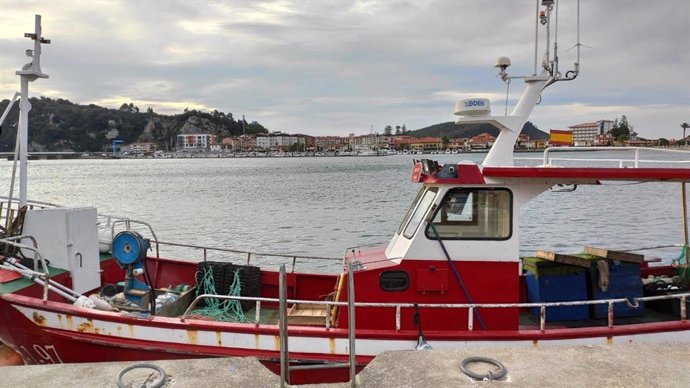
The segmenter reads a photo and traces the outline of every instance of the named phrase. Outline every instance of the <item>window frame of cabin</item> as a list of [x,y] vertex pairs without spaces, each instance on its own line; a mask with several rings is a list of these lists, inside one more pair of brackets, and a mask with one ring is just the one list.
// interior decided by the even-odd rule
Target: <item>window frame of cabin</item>
[[[402,236],[410,240],[416,233],[420,226],[423,222],[428,211],[433,206],[438,195],[438,187],[428,187],[424,192],[415,202],[414,209],[410,214],[409,218],[405,224],[405,226],[402,231]],[[426,202],[428,202],[422,209],[422,205]],[[432,195],[427,198],[427,194]],[[410,227],[414,225],[411,229]]]
[[[502,187],[458,187],[450,189],[446,192],[443,199],[431,218],[431,221],[427,223],[425,230],[426,237],[431,240],[439,240],[431,229],[431,223],[435,226],[441,240],[481,240],[504,241],[510,239],[513,233],[513,216],[514,196],[510,189]],[[447,211],[447,202],[459,192],[468,192],[472,193],[472,216],[470,220],[458,221],[449,221],[439,222],[444,219],[443,212]],[[485,207],[488,197],[479,195],[480,192],[504,192],[508,195],[504,198],[497,198],[505,207],[505,201],[508,201],[507,214],[502,216],[496,213],[500,211],[499,206],[489,209],[493,213],[489,216],[480,216],[481,207]],[[502,227],[507,229],[507,233],[503,235],[478,235],[477,232],[484,228],[495,230]],[[464,236],[462,234],[463,229],[473,229],[477,229]],[[453,231],[453,233],[444,232],[442,229]],[[499,224],[507,221],[507,225]],[[492,225],[488,225],[489,222],[494,222]],[[453,236],[456,232],[458,236]]]
[[426,188],[422,187],[418,192],[414,200],[411,204],[402,221],[397,230],[397,234],[401,235],[403,231],[409,220],[411,215],[414,211],[421,197],[426,190]]

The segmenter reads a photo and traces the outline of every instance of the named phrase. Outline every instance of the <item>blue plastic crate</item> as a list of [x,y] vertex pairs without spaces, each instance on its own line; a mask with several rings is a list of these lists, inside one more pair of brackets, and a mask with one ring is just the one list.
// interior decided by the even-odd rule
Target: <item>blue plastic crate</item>
[[[602,291],[599,286],[599,271],[597,266],[593,265],[589,272],[590,291],[592,300],[623,298],[628,298],[643,297],[643,291],[639,264],[633,263],[625,263],[609,262],[609,282],[607,291]],[[638,316],[644,314],[644,302],[639,302],[639,307],[635,308],[630,307],[625,303],[614,303],[614,317],[621,317]],[[608,304],[598,304],[592,306],[592,314],[593,318],[606,318],[608,315]]]
[[[548,302],[581,301],[588,300],[586,269],[578,272],[560,275],[536,275],[528,270],[525,274],[528,303]],[[546,307],[546,322],[573,320],[584,320],[589,318],[589,310],[587,305],[576,306]],[[539,307],[529,308],[529,312],[537,317],[541,316]]]

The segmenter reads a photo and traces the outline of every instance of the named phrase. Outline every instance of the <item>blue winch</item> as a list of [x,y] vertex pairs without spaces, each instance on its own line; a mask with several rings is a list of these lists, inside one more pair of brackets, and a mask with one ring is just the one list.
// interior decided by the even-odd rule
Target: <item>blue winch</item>
[[[112,253],[119,266],[125,270],[124,293],[126,300],[138,306],[143,309],[148,309],[151,301],[151,287],[145,269],[146,253],[149,248],[149,241],[137,233],[132,231],[122,231],[113,238],[112,245]],[[143,275],[143,277],[149,284],[144,283],[134,277],[139,275]]]

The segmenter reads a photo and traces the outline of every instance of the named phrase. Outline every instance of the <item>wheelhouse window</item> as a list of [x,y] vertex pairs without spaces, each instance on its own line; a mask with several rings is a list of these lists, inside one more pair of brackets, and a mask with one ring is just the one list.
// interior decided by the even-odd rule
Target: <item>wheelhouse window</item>
[[409,214],[409,218],[403,231],[403,236],[407,238],[412,238],[419,226],[428,210],[433,203],[437,193],[438,188],[432,187],[427,189],[419,196],[418,194],[418,199],[413,206],[413,211]]
[[500,188],[457,188],[449,190],[435,214],[431,222],[427,227],[425,233],[429,239],[468,240],[507,240],[512,234],[512,194],[509,190]]

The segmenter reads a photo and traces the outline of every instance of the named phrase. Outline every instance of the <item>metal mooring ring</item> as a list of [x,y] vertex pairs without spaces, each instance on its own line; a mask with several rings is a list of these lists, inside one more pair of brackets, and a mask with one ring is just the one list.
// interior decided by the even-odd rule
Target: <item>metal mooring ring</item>
[[[503,364],[496,360],[486,357],[468,357],[462,361],[460,367],[461,371],[470,377],[477,380],[498,380],[504,377],[507,373],[507,368]],[[481,374],[470,371],[467,367],[467,364],[472,363],[477,363],[479,362],[487,363],[498,367],[498,371],[490,371],[485,374]]]

